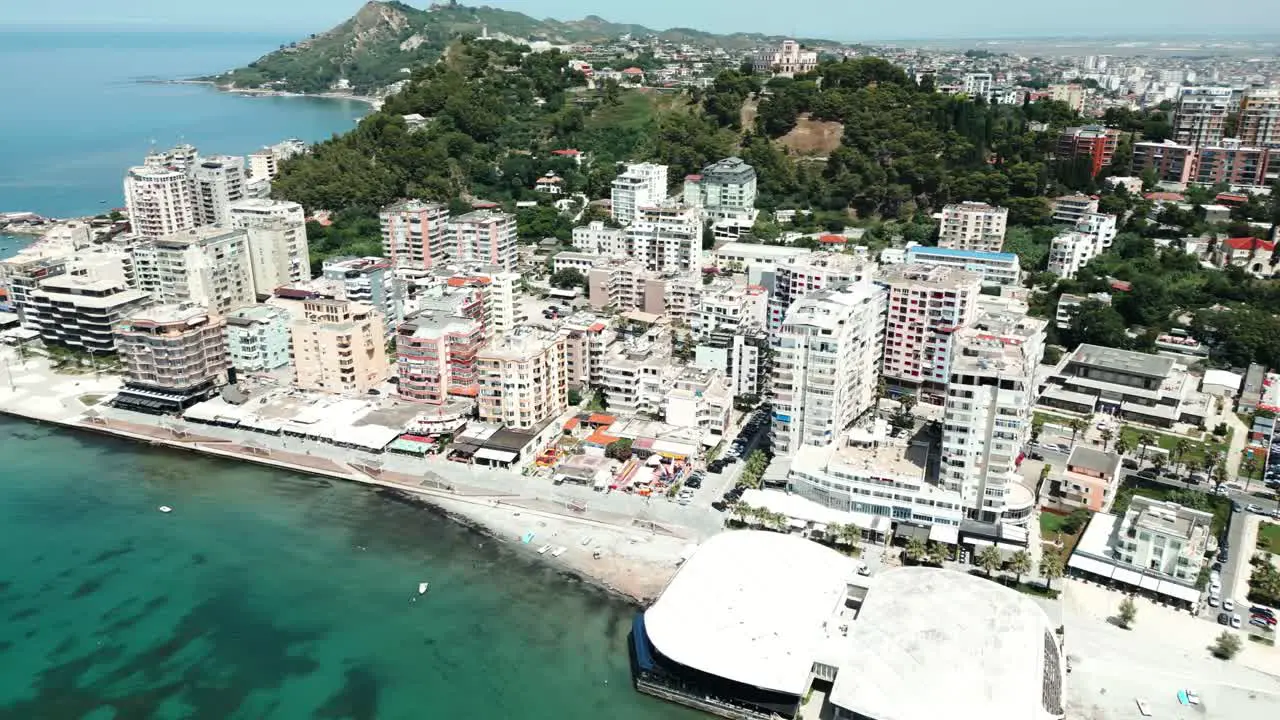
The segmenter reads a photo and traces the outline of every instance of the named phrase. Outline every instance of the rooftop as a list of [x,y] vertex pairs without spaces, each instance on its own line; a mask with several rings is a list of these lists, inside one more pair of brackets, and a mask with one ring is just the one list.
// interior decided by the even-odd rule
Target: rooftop
[[786,258],[810,254],[811,250],[804,248],[786,246],[766,245],[751,243],[728,242],[716,249],[714,254],[718,257],[729,255],[741,255],[778,258]]
[[1098,450],[1083,446],[1076,446],[1072,451],[1067,462],[1068,466],[1105,474],[1113,477],[1118,469],[1121,459],[1119,455]]
[[283,319],[287,320],[289,316],[288,312],[281,308],[267,305],[254,305],[233,310],[226,316],[227,324],[237,326],[248,326],[255,323],[268,322],[274,319]]
[[1191,540],[1194,536],[1201,540],[1212,524],[1213,514],[1182,506],[1173,502],[1164,502],[1142,496],[1134,496],[1125,518],[1126,522],[1131,520],[1139,527]]
[[246,237],[246,231],[241,229],[235,229],[214,225],[202,226],[157,238],[151,242],[158,246],[184,246],[199,245],[220,240],[231,237]]
[[845,655],[829,698],[834,705],[875,720],[934,720],[945,717],[1045,720],[1062,715],[1062,660],[1046,613],[1030,598],[985,579],[950,570],[906,566],[879,573],[849,633]]
[[1166,378],[1172,373],[1175,363],[1172,358],[1082,343],[1070,357],[1068,364],[1078,364],[1121,372],[1129,374],[1157,378]]
[[899,264],[885,266],[879,271],[877,279],[881,282],[892,285],[900,284],[909,285],[925,284],[934,289],[952,289],[970,286],[976,287],[981,284],[983,278],[980,274],[959,268],[947,266],[934,266],[918,264]]
[[908,249],[909,260],[916,256],[924,255],[988,261],[1006,263],[1018,263],[1018,257],[1015,253],[993,252],[924,246],[916,246]]
[[712,536],[684,563],[656,602],[645,613],[646,630],[652,643],[663,655],[683,665],[751,686],[798,695],[806,690],[813,661],[828,637],[828,622],[844,602],[848,580],[857,571],[852,558],[798,536],[752,531],[729,531]]

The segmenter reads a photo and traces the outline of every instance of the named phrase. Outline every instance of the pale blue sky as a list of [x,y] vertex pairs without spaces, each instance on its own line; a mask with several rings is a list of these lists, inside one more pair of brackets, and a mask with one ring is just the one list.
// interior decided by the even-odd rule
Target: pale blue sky
[[[1165,33],[1280,33],[1280,17],[1273,0],[1219,0],[1208,6],[1201,0],[1078,0],[1044,3],[1025,0],[917,0],[908,3],[872,0],[643,0],[634,3],[603,0],[471,0],[475,4],[485,4],[537,16],[573,20],[592,13],[616,22],[635,22],[659,29],[680,26],[719,32],[750,31],[845,40],[1072,35],[1147,36]],[[325,29],[353,14],[362,2],[356,0],[7,0],[0,0],[0,25],[107,25],[136,24],[274,31],[300,35]],[[422,8],[428,3],[418,0],[411,4]]]

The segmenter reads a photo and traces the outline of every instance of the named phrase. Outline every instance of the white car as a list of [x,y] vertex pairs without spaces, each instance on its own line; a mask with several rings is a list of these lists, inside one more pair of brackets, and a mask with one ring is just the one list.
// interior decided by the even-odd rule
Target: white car
[[1220,603],[1219,595],[1215,592],[1211,592],[1208,598],[1207,603],[1210,607],[1218,607]]
[[1242,626],[1242,621],[1239,615],[1232,615],[1230,620],[1230,624],[1233,629],[1240,629]]
[[1211,596],[1215,597],[1220,595],[1222,587],[1220,581],[1211,581],[1208,589],[1211,595]]
[[1225,486],[1218,486],[1215,490],[1215,494],[1221,496],[1227,496],[1229,492],[1228,488],[1224,485]]
[[1222,601],[1222,607],[1223,611],[1230,612],[1234,610],[1235,605],[1233,599],[1227,598]]
[[1246,509],[1249,513],[1262,514],[1267,514],[1265,510],[1256,504],[1251,504],[1246,505]]

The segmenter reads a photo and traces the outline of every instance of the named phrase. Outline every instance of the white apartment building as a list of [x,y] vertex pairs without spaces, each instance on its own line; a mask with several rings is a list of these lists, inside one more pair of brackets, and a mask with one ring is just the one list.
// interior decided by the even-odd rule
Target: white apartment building
[[920,246],[908,248],[905,259],[909,263],[950,266],[977,272],[982,275],[984,286],[1015,286],[1020,283],[1021,273],[1019,256],[1013,253],[987,252]]
[[604,256],[590,253],[567,251],[562,251],[551,257],[553,273],[565,270],[575,270],[585,275],[594,267],[607,263],[608,259]]
[[1117,233],[1116,216],[1092,213],[1083,216],[1077,223],[1074,230],[1060,234],[1052,240],[1048,260],[1048,271],[1053,273],[1064,279],[1073,279],[1079,271],[1095,257],[1110,247]]
[[731,157],[716,162],[703,168],[701,174],[686,176],[684,188],[684,201],[687,206],[700,208],[709,220],[754,220],[756,215],[755,206],[757,195],[757,175],[753,167],[737,157]]
[[405,200],[383,208],[380,213],[383,253],[397,268],[428,269],[445,261],[448,255],[446,247],[453,238],[453,231],[450,226],[448,206],[438,203],[431,203],[418,200]]
[[697,429],[702,433],[702,445],[715,446],[729,433],[733,395],[727,386],[723,374],[718,370],[685,365],[673,379],[665,398],[664,419],[667,424],[675,427]]
[[305,212],[302,206],[297,202],[260,198],[247,198],[230,204],[230,226],[237,228],[246,228],[270,219],[281,219],[294,224],[305,226],[306,220]]
[[627,165],[626,169],[613,180],[611,195],[611,212],[613,220],[625,226],[637,221],[640,207],[657,205],[666,200],[668,183],[668,166],[649,163]]
[[943,426],[940,480],[946,490],[960,494],[968,518],[990,523],[1005,521],[1022,524],[1029,509],[1012,503],[1019,482],[1017,460],[1029,438],[1037,392],[1035,372],[1043,353],[1047,321],[1011,312],[1001,313],[987,312],[955,333]]
[[212,226],[206,226],[154,239],[134,246],[131,251],[133,271],[137,288],[152,295],[157,302],[168,304],[189,302],[208,308],[212,313],[224,316],[234,309],[256,303],[256,295],[246,230]]
[[513,214],[489,210],[478,210],[452,219],[452,236],[446,254],[455,261],[468,262],[478,262],[499,267],[508,271],[514,270],[518,260],[517,252],[516,219]]
[[526,329],[511,333],[485,347],[477,354],[475,363],[479,382],[477,409],[481,421],[501,425],[518,430],[537,429],[543,422],[564,412],[568,406],[568,380],[565,368],[565,339],[558,334]]
[[264,178],[268,180],[274,179],[278,174],[278,162],[273,152],[268,149],[263,149],[250,154],[247,158],[249,175],[256,180]]
[[766,326],[768,307],[768,295],[761,286],[736,286],[729,282],[722,282],[703,287],[693,311],[690,325],[696,339],[704,340],[717,331],[733,332],[742,327],[762,328]]
[[1086,195],[1072,195],[1054,198],[1052,218],[1054,221],[1074,224],[1080,221],[1084,216],[1098,211],[1099,203],[1097,198]]
[[865,527],[870,527],[876,518],[885,518],[895,522],[904,521],[927,526],[958,526],[965,517],[960,494],[928,482],[928,444],[914,444],[909,438],[891,438],[886,422],[879,420],[864,427],[856,427],[839,435],[836,441],[825,447],[809,445],[801,446],[791,458],[787,475],[788,491],[826,507],[867,516]]
[[405,295],[404,282],[397,276],[388,260],[377,257],[334,257],[323,261],[320,279],[307,285],[318,288],[322,296],[371,304],[375,307],[386,324],[387,334],[390,335],[405,317]]
[[226,344],[232,365],[237,371],[249,373],[266,372],[286,366],[290,363],[291,331],[291,314],[283,308],[265,305],[255,305],[232,311],[226,318]]
[[1178,143],[1196,148],[1217,146],[1224,137],[1227,117],[1238,109],[1233,100],[1233,90],[1228,87],[1183,87],[1176,101],[1173,118],[1174,140]]
[[964,92],[972,98],[979,98],[985,101],[989,99],[991,95],[993,84],[993,79],[991,73],[967,73],[964,77]]
[[768,328],[775,333],[781,326],[792,304],[807,293],[822,289],[837,288],[845,284],[866,282],[873,278],[877,267],[874,262],[860,256],[823,251],[791,256],[778,262],[773,271],[772,292],[769,302]]
[[779,46],[764,49],[755,53],[752,58],[753,70],[756,74],[767,75],[771,74],[790,76],[812,72],[818,65],[818,55],[817,51],[805,50],[797,41],[788,39],[783,41]]
[[1008,209],[977,202],[964,202],[945,206],[942,212],[942,219],[938,243],[939,248],[992,252],[999,252],[1002,248],[1006,230]]
[[1134,495],[1110,545],[1117,561],[1188,582],[1195,582],[1204,563],[1207,543],[1211,533],[1213,515],[1168,501],[1162,502],[1151,498]]
[[611,257],[623,258],[629,256],[629,249],[627,243],[625,229],[607,227],[602,221],[593,221],[587,225],[575,228],[572,232],[572,242],[575,248],[587,254]]
[[612,352],[603,358],[600,365],[600,386],[610,411],[625,415],[644,413],[658,415],[662,413],[666,390],[676,371],[676,367],[668,350],[645,337],[616,344]]
[[310,263],[309,248],[305,226],[277,218],[258,222],[246,229],[251,270],[255,289],[258,294],[269,295],[277,288],[307,280],[310,276]]
[[130,168],[124,181],[124,194],[127,211],[133,234],[149,238],[166,236],[196,227],[199,223],[188,173],[182,170],[147,165]]
[[808,248],[753,243],[727,242],[714,250],[713,259],[716,267],[722,270],[737,271],[747,271],[750,277],[753,269],[758,272],[772,272],[778,265],[812,253]]
[[191,169],[191,186],[194,197],[197,225],[231,225],[231,206],[245,197],[245,179],[244,158],[234,156],[213,156],[202,158]]
[[640,207],[635,220],[626,230],[627,241],[631,256],[643,263],[651,271],[671,270],[689,272],[699,269],[702,248],[701,244],[702,224],[699,210],[679,203],[664,202],[664,204]]
[[479,276],[488,280],[484,285],[482,295],[485,307],[485,313],[489,320],[489,325],[486,329],[491,336],[501,336],[515,331],[522,319],[518,317],[518,300],[521,274],[513,272],[498,271],[484,273]]
[[761,365],[769,349],[768,334],[760,330],[741,329],[736,332],[715,332],[696,346],[693,366],[718,370],[724,374],[730,391],[734,396],[745,395],[764,396],[769,379],[767,367]]
[[779,454],[790,454],[807,445],[825,446],[833,442],[860,416],[873,407],[883,348],[887,292],[883,287],[869,283],[847,286],[843,291],[821,290],[804,295],[791,306],[779,332],[772,340],[774,359],[772,378],[773,413],[771,429],[774,451]]
[[889,290],[882,371],[882,376],[888,384],[912,390],[925,386],[942,387],[948,382],[954,332],[976,318],[982,282],[980,274],[950,267],[905,264],[890,266],[881,270],[877,280]]
[[1085,302],[1090,300],[1102,303],[1110,306],[1112,302],[1111,294],[1099,292],[1084,296],[1064,293],[1060,296],[1055,313],[1055,324],[1060,329],[1065,329],[1069,327],[1080,305]]

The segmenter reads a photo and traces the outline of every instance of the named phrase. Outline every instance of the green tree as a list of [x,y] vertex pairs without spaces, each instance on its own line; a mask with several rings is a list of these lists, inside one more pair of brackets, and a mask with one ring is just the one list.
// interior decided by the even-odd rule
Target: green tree
[[1062,577],[1064,573],[1064,564],[1062,556],[1058,550],[1046,548],[1042,555],[1039,567],[1039,573],[1041,577],[1045,579],[1045,590],[1051,590],[1053,581]]
[[1016,579],[1016,584],[1021,584],[1021,576],[1030,572],[1032,568],[1032,561],[1029,553],[1023,550],[1019,550],[1012,555],[1009,562],[1009,570],[1015,573]]
[[908,560],[913,563],[919,563],[923,561],[927,558],[928,554],[927,542],[922,538],[912,536],[908,541],[905,550],[905,554]]
[[1038,442],[1043,430],[1044,424],[1044,419],[1038,416],[1034,416],[1032,422],[1030,432],[1030,438],[1032,442]]
[[607,445],[605,449],[605,457],[624,461],[630,459],[632,452],[632,440],[627,438],[620,438]]
[[1003,563],[1003,559],[999,550],[995,546],[988,545],[979,552],[976,559],[978,566],[982,568],[988,578],[991,578],[993,572],[1001,567]]
[[561,289],[581,288],[585,290],[587,286],[587,278],[578,269],[566,268],[553,273],[550,278],[550,283],[553,287]]
[[1088,423],[1084,419],[1078,418],[1072,418],[1068,424],[1068,425],[1072,431],[1071,442],[1072,449],[1074,447],[1078,434],[1088,427]]
[[1214,643],[1211,647],[1211,651],[1214,656],[1220,659],[1227,660],[1234,658],[1242,648],[1242,642],[1236,634],[1227,631],[1223,631],[1216,639]]
[[1120,626],[1125,629],[1130,629],[1136,618],[1137,612],[1137,608],[1132,596],[1126,594],[1119,605],[1118,618]]

